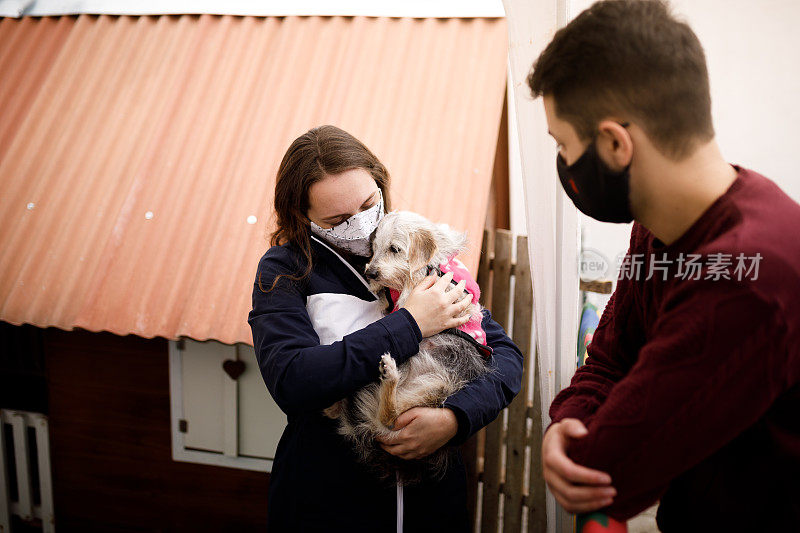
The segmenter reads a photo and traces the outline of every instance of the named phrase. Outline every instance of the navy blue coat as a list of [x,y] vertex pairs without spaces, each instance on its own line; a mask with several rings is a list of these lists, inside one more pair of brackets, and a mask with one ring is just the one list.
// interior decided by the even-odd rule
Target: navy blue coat
[[[322,410],[365,385],[379,379],[378,360],[388,350],[399,364],[416,354],[423,335],[412,316],[404,307],[385,317],[361,273],[332,248],[312,234],[312,272],[302,283],[280,278],[275,289],[265,294],[258,285],[267,291],[280,273],[300,274],[306,266],[299,250],[292,244],[271,247],[259,261],[253,293],[253,307],[247,319],[252,329],[256,357],[268,390],[289,421],[277,447],[268,490],[268,529],[271,533],[311,531],[396,532],[399,511],[405,532],[468,532],[465,467],[460,455],[440,482],[413,487],[385,487],[355,460],[351,447],[336,431],[336,422],[322,415]],[[458,446],[495,418],[520,390],[522,373],[522,353],[485,309],[482,324],[497,372],[468,384],[445,401],[458,420],[458,432],[446,446]]]

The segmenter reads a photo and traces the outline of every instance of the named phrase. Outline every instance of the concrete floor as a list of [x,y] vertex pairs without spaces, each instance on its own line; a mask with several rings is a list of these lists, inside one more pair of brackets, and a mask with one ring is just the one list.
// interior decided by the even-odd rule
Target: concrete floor
[[628,533],[659,533],[655,520],[658,504],[656,504],[628,521]]

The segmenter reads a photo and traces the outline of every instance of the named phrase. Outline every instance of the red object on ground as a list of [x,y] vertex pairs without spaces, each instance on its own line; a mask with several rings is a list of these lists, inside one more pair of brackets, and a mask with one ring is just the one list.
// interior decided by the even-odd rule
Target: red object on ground
[[577,517],[577,525],[576,529],[577,533],[627,533],[627,527],[626,523],[618,521],[604,514],[595,512],[595,513],[582,514]]

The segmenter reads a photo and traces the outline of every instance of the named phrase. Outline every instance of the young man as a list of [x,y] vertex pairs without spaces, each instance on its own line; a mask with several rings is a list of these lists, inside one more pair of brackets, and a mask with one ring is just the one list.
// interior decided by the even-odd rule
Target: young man
[[543,437],[544,477],[557,500],[570,512],[600,511],[624,521],[661,499],[656,522],[662,531],[794,531],[800,524],[800,238],[800,207],[765,176],[725,161],[715,141],[711,118],[708,76],[703,49],[689,26],[673,18],[665,5],[657,1],[605,1],[594,4],[557,33],[535,63],[527,81],[534,95],[543,97],[549,131],[558,144],[557,171],[567,194],[582,212],[604,222],[635,222],[615,292],[604,312],[589,348],[586,362],[550,406],[551,423]]

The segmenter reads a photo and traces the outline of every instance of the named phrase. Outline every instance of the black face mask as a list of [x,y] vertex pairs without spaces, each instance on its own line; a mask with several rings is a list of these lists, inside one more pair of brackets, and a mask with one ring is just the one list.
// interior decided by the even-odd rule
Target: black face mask
[[597,153],[594,138],[584,152],[572,165],[567,165],[560,153],[557,156],[557,169],[562,186],[569,197],[577,208],[586,215],[603,222],[627,223],[633,220],[629,199],[629,165],[621,171],[615,172],[608,168]]

